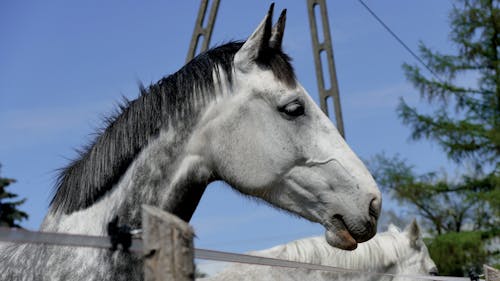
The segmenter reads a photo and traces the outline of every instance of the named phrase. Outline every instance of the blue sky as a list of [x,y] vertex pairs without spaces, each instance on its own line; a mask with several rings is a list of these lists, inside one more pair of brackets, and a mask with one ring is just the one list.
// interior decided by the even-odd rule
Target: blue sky
[[[10,189],[28,201],[21,208],[29,213],[30,219],[21,224],[26,228],[37,229],[46,212],[57,171],[76,156],[75,148],[80,148],[92,138],[92,134],[101,124],[101,118],[112,112],[122,95],[132,99],[138,95],[138,82],[149,84],[183,67],[200,1],[56,1],[1,1],[0,6],[0,151],[1,176],[17,179]],[[410,131],[397,119],[395,109],[399,98],[403,97],[412,105],[428,110],[427,104],[419,102],[418,93],[406,80],[401,69],[402,62],[417,63],[375,20],[356,0],[328,1],[328,7],[347,141],[360,158],[367,159],[383,151],[389,155],[399,153],[422,172],[443,168],[449,170],[455,169],[436,145],[425,142],[409,142]],[[222,183],[215,183],[208,188],[191,222],[197,234],[196,247],[240,252],[268,247],[306,236],[323,234],[321,227],[241,196]],[[452,1],[418,0],[366,0],[367,4],[413,49],[417,50],[419,39],[434,49],[446,52],[453,48],[448,39],[448,15]],[[275,1],[277,10],[288,9],[284,48],[293,59],[298,79],[317,101],[317,91],[305,1],[283,1]],[[263,18],[269,5],[269,1],[234,1],[222,0],[211,45],[246,38]],[[399,207],[385,198],[386,206]]]

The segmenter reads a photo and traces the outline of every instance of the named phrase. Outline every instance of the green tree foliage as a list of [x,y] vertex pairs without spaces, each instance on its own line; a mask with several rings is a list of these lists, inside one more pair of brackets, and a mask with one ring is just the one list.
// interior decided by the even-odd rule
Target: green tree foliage
[[411,136],[414,141],[429,140],[439,145],[449,158],[461,166],[462,172],[450,178],[446,173],[433,171],[418,175],[412,166],[399,156],[393,157],[379,155],[372,159],[370,165],[377,180],[383,188],[399,201],[415,211],[426,221],[436,236],[430,243],[430,252],[441,272],[454,275],[462,275],[466,267],[479,267],[492,255],[482,248],[485,240],[491,238],[480,233],[498,233],[500,224],[500,0],[456,0],[450,15],[450,39],[456,48],[456,53],[446,54],[434,51],[421,42],[420,54],[432,75],[430,79],[417,65],[404,64],[403,69],[407,78],[420,93],[421,98],[429,103],[431,110],[421,110],[408,104],[405,100],[401,99],[397,111],[399,117],[412,131]]
[[467,275],[468,271],[472,269],[476,272],[482,272],[482,265],[488,262],[488,254],[485,247],[481,231],[468,231],[459,233],[453,232],[441,235],[429,241],[428,248],[434,259],[439,261],[439,271],[441,275],[445,275],[458,276]]
[[[432,172],[419,175],[414,171],[414,167],[409,165],[406,161],[399,156],[389,157],[380,153],[371,159],[369,165],[373,175],[384,191],[404,205],[409,204],[408,208],[415,211],[420,217],[425,219],[432,233],[438,235],[448,232],[458,232],[468,229],[473,230],[490,229],[500,224],[500,218],[496,216],[492,208],[484,204],[484,200],[477,200],[483,194],[477,191],[485,188],[479,185],[482,181],[472,182],[471,176],[464,176],[461,180],[449,179],[444,173]],[[488,185],[490,180],[481,177]]]
[[17,223],[23,220],[28,218],[28,214],[22,211],[18,210],[18,206],[22,205],[26,199],[14,200],[17,196],[17,195],[7,191],[6,189],[11,183],[15,183],[15,179],[3,178],[0,177],[0,226],[16,227],[20,227]]
[[[500,38],[500,3],[495,0],[462,0],[457,2],[450,15],[452,31],[449,37],[458,49],[457,54],[451,55],[432,51],[421,42],[420,47],[420,52],[430,69],[442,79],[429,79],[425,77],[418,66],[404,64],[405,75],[416,88],[420,90],[421,96],[438,109],[430,114],[422,113],[402,100],[398,109],[399,115],[403,122],[412,128],[412,138],[416,139],[427,138],[436,142],[447,152],[451,159],[461,161],[465,158],[469,158],[480,164],[491,164],[498,166],[500,151],[500,58],[499,54]],[[459,81],[467,78],[473,78],[478,79],[476,85],[465,85]]]

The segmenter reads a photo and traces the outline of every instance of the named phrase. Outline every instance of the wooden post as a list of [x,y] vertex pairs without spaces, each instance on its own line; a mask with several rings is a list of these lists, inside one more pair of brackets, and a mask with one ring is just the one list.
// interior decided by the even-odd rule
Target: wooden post
[[[331,97],[333,101],[336,126],[341,135],[345,140],[345,133],[342,115],[338,83],[334,59],[331,35],[327,9],[327,5],[325,0],[307,0],[307,4],[310,26],[310,32],[312,40],[313,50],[319,94],[320,107],[329,118],[328,106],[327,102],[329,97]],[[323,32],[322,37],[323,39],[321,43],[318,28],[318,24],[321,24]],[[323,63],[327,65],[327,74],[325,77],[323,70]],[[323,52],[326,56],[326,62],[322,60],[321,55]],[[316,17],[317,16],[321,17],[321,22],[317,22]],[[318,8],[319,15],[315,15],[315,9]],[[328,81],[331,83],[326,83]]]
[[193,241],[194,231],[188,224],[179,218],[160,209],[151,206],[143,205],[142,210],[143,243],[144,253],[144,281],[160,281],[168,280],[183,281],[194,280],[194,254]]
[[494,268],[486,265],[483,265],[484,272],[486,281],[500,281],[500,270]]

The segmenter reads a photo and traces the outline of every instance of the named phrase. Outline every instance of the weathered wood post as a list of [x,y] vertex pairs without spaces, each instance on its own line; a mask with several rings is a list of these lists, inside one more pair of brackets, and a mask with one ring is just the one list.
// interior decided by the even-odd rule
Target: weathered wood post
[[143,205],[142,210],[143,243],[144,251],[144,281],[163,281],[168,280],[183,281],[194,280],[194,253],[193,242],[194,230],[185,222],[175,216],[155,207]]
[[494,268],[487,265],[483,265],[484,272],[486,281],[500,281],[500,270]]

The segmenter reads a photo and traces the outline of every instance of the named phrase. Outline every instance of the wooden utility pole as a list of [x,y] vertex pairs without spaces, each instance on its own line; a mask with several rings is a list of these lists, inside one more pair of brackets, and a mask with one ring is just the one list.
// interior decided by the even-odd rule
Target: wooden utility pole
[[144,205],[142,207],[143,246],[144,260],[144,281],[163,281],[167,280],[180,281],[190,281],[194,280],[195,269],[194,264],[194,252],[193,241],[194,231],[186,222],[175,216],[155,207]]
[[[206,22],[206,26],[204,26],[204,21],[207,16],[207,12],[209,3],[209,0],[201,0],[197,18],[196,21],[186,60],[186,63],[193,59],[196,55],[207,50],[209,45],[215,21],[220,1],[221,0],[212,0],[211,6],[210,13]],[[201,47],[197,53],[198,43],[199,45],[202,40]]]
[[500,270],[497,269],[489,266],[487,265],[483,265],[484,272],[486,281],[500,281]]
[[[342,115],[340,99],[333,52],[327,9],[325,0],[307,0],[307,5],[313,49],[318,88],[319,92],[320,106],[327,116],[329,116],[327,101],[330,96],[332,98],[335,112],[335,116],[337,128],[340,134],[345,138],[345,133]],[[317,23],[320,23],[323,31],[322,37],[323,39],[321,43],[320,40]],[[327,67],[328,75],[324,76],[322,63],[327,63]],[[319,10],[320,22],[317,21],[315,11],[317,7]],[[325,54],[327,62],[322,61],[321,54]],[[331,82],[328,83],[330,87],[328,89],[326,82]]]

